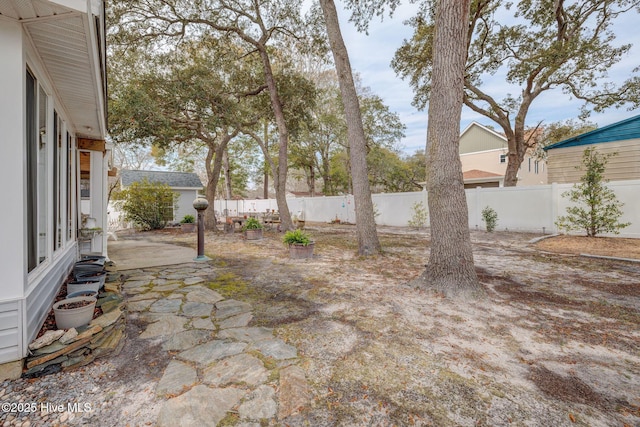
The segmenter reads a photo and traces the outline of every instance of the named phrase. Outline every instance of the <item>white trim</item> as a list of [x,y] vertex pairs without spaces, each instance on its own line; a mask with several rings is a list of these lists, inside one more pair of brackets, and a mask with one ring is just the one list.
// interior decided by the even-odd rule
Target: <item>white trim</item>
[[507,148],[497,148],[495,149],[491,149],[487,150],[470,152],[461,154],[459,155],[460,157],[465,156],[482,154],[483,153],[496,152],[500,151],[503,154],[509,153]]
[[507,142],[508,140],[505,136],[500,134],[493,130],[474,121],[468,125],[460,134],[460,138],[461,137],[473,127],[474,125],[479,127],[487,131],[497,137]]

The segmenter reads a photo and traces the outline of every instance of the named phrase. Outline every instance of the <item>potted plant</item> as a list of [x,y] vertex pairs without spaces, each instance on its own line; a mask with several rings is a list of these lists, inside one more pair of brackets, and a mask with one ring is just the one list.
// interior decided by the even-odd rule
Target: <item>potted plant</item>
[[184,232],[193,232],[196,230],[195,217],[192,215],[188,214],[183,217],[184,218],[180,221],[181,227],[181,231]]
[[69,298],[56,302],[53,306],[54,313],[57,329],[64,329],[77,328],[89,324],[93,318],[96,302],[97,301],[95,297],[80,296],[78,297]]
[[74,272],[74,279],[75,277],[74,283],[87,282],[95,282],[95,281],[99,282],[99,289],[103,287],[106,281],[107,272],[103,270],[101,271],[94,271]]
[[100,235],[102,232],[102,228],[98,227],[94,227],[90,228],[81,228],[78,230],[79,234],[79,237],[83,239],[91,239],[97,235]]
[[97,295],[97,293],[103,285],[100,278],[96,278],[92,279],[78,280],[71,281],[67,283],[67,298],[72,294],[82,291],[95,291]]
[[315,244],[311,239],[309,235],[301,229],[296,229],[296,230],[284,232],[283,242],[289,246],[290,259],[303,259],[312,257]]
[[247,240],[258,240],[262,239],[263,235],[263,226],[256,217],[249,217],[245,222],[242,228],[243,231]]

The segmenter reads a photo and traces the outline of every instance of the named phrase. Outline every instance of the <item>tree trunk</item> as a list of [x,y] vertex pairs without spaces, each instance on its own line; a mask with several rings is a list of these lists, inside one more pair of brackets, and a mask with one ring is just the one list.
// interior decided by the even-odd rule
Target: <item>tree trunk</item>
[[215,200],[216,192],[222,166],[222,162],[223,154],[226,150],[229,141],[237,135],[237,130],[230,134],[225,135],[220,143],[216,145],[215,141],[207,143],[208,149],[205,163],[205,167],[207,175],[207,180],[206,197],[209,203],[209,207],[205,211],[205,229],[215,231],[217,231],[217,227],[215,213],[213,206]]
[[228,146],[223,152],[223,158],[222,156],[225,185],[225,197],[228,201],[232,199],[232,194],[231,177],[229,159],[228,150]]
[[[264,165],[264,178],[263,197],[265,200],[269,199],[269,169],[268,154],[265,154]],[[268,153],[269,142],[268,137],[269,139],[268,130],[268,125],[265,120],[264,127],[264,137],[265,153]]]
[[274,184],[276,193],[276,197],[281,223],[282,230],[293,230],[294,228],[286,198],[286,191],[288,152],[288,130],[277,89],[266,47],[263,45],[258,48],[263,64],[266,82],[270,96],[271,105],[274,113],[279,136],[279,149],[277,170],[275,174],[276,178]]
[[313,165],[309,165],[309,170],[307,176],[307,183],[310,197],[315,197],[315,168]]
[[379,253],[381,249],[377,233],[366,164],[366,141],[362,121],[360,109],[347,50],[341,34],[336,8],[333,0],[320,0],[325,20],[329,40],[335,63],[346,117],[347,131],[350,147],[351,174],[352,178],[356,217],[356,226],[358,241],[359,254],[365,256],[373,255]]
[[439,0],[436,18],[436,31],[433,48],[434,58],[431,95],[429,104],[427,146],[427,183],[431,230],[431,244],[429,262],[421,279],[423,284],[432,287],[450,297],[473,297],[481,294],[482,290],[475,271],[468,222],[468,211],[459,154],[459,134],[467,48],[466,43],[466,32],[468,28],[470,0]]

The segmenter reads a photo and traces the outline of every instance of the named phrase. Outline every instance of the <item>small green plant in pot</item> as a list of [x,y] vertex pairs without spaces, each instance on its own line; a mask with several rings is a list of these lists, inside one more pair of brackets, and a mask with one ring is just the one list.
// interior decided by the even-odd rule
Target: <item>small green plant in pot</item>
[[186,224],[195,223],[195,217],[192,215],[188,214],[183,217],[184,218],[180,221],[182,224]]
[[250,217],[245,222],[242,228],[245,234],[246,240],[260,240],[263,236],[263,225],[256,218]]
[[196,228],[195,219],[194,215],[186,214],[180,222],[181,224],[181,231],[186,232],[194,232]]
[[297,259],[309,258],[313,256],[313,251],[315,244],[315,242],[311,240],[310,235],[300,229],[296,229],[296,230],[284,232],[283,241],[289,248],[290,254],[290,258]]

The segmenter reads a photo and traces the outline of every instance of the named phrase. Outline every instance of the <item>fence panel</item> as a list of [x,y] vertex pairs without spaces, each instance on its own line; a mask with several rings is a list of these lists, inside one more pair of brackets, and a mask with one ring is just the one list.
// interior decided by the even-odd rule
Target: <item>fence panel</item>
[[[481,212],[486,206],[493,208],[498,214],[497,230],[507,230],[541,233],[550,233],[557,232],[555,224],[557,217],[565,214],[566,208],[572,204],[562,194],[571,189],[573,184],[552,184],[522,187],[478,188],[465,190],[469,212],[469,228],[484,229]],[[342,222],[355,223],[355,208],[353,195],[345,195],[286,199],[290,212],[302,219],[313,222],[328,222],[338,219]],[[420,202],[427,208],[427,192],[423,192],[373,194],[372,199],[377,214],[376,221],[378,225],[407,226],[414,213],[413,204]],[[624,204],[622,222],[631,222],[630,226],[622,230],[619,236],[640,238],[640,180],[608,182],[609,187],[614,190],[619,201]],[[231,215],[248,212],[264,212],[268,209],[278,211],[275,199],[258,200],[216,200],[214,204],[215,209],[222,214],[226,208]]]

